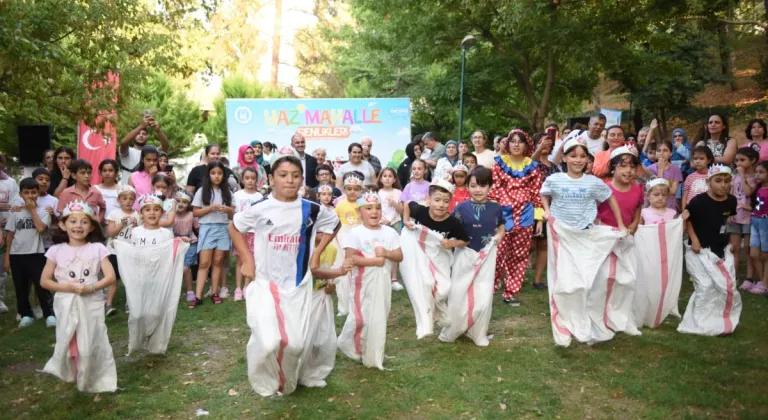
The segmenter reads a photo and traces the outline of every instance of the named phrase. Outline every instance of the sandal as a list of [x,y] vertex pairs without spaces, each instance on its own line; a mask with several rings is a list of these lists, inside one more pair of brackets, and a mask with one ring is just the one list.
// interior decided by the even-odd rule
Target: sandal
[[214,304],[220,304],[222,303],[222,299],[219,297],[218,293],[216,293],[211,296],[211,300],[212,300]]
[[202,306],[203,304],[203,300],[195,297],[195,299],[189,302],[188,303],[188,309],[193,309],[199,306]]

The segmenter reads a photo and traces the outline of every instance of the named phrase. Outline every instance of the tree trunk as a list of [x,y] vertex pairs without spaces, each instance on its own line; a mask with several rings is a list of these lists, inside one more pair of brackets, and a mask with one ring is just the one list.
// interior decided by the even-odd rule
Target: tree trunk
[[720,61],[720,66],[721,74],[729,78],[731,90],[735,91],[736,87],[733,75],[732,62],[731,54],[732,56],[731,48],[728,42],[728,35],[729,29],[726,23],[717,21],[718,49]]
[[272,41],[272,51],[271,74],[271,83],[274,89],[278,89],[278,82],[279,60],[281,40],[282,12],[282,0],[275,0],[274,30]]
[[642,110],[636,108],[633,113],[632,121],[635,128],[634,133],[639,133],[643,126]]

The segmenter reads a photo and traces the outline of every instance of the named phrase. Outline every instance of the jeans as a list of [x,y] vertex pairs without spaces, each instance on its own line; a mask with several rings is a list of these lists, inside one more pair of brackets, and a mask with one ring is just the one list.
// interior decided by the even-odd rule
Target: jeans
[[43,253],[38,254],[10,255],[10,262],[14,285],[16,290],[17,308],[19,314],[23,317],[34,317],[29,300],[30,290],[34,285],[38,296],[44,317],[46,318],[53,315],[52,298],[51,293],[40,285],[43,268],[46,263],[46,259]]

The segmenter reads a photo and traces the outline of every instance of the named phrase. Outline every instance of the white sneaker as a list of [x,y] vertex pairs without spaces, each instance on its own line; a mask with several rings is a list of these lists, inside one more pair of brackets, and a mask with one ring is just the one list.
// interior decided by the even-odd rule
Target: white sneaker
[[20,314],[18,312],[16,316],[16,320],[17,322],[21,321],[21,317],[22,318]]
[[391,284],[392,290],[395,291],[400,291],[404,290],[404,288],[402,284],[400,282],[396,281],[392,281]]
[[51,328],[56,327],[56,317],[52,315],[46,318],[46,327]]
[[212,295],[211,288],[209,287],[207,291],[204,295],[204,298],[211,297]]
[[33,307],[32,309],[34,316],[34,317],[36,320],[40,320],[43,318],[43,314],[42,310],[40,306],[36,307]]
[[230,297],[230,294],[228,289],[226,286],[219,288],[219,293],[218,293],[220,298],[225,299]]
[[8,308],[2,300],[0,300],[0,314],[5,313],[6,313],[10,310]]
[[34,318],[24,316],[26,317],[22,317],[19,324],[18,323],[18,328],[24,328],[30,326],[34,323]]

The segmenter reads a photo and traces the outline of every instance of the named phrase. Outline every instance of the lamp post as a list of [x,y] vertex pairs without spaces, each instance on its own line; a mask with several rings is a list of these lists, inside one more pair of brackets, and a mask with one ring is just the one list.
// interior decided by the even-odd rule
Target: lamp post
[[477,41],[475,37],[471,35],[466,35],[461,43],[462,54],[461,57],[461,67],[460,90],[460,102],[459,117],[458,138],[460,142],[462,139],[463,111],[464,76],[465,70],[465,63],[466,51],[470,48],[475,45]]

